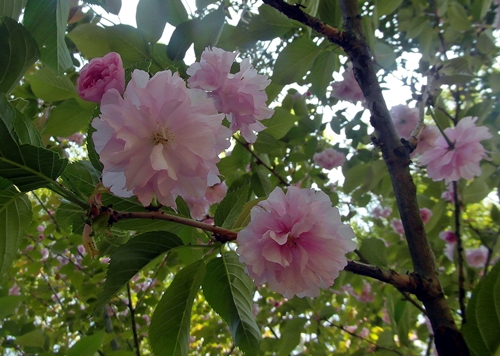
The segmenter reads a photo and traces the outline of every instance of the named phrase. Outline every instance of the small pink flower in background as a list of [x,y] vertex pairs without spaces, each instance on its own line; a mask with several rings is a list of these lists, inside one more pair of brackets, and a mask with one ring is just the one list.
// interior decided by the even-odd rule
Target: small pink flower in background
[[381,312],[382,314],[382,318],[383,322],[387,323],[388,324],[392,323],[391,322],[391,321],[390,317],[386,308],[384,308],[384,310],[383,308]]
[[104,257],[102,258],[101,259],[101,263],[106,264],[110,263],[110,258],[108,257]]
[[487,261],[488,255],[488,249],[484,246],[480,246],[479,248],[473,249],[465,249],[465,256],[468,264],[472,267],[477,268],[481,268],[485,267]]
[[352,333],[353,333],[357,330],[358,326],[356,325],[346,325],[348,326],[344,326],[344,329],[349,332]]
[[329,170],[337,167],[342,166],[345,161],[345,155],[341,152],[337,151],[332,148],[328,148],[323,151],[319,153],[315,153],[313,156],[313,159],[316,164],[321,167]]
[[70,136],[66,137],[58,137],[59,140],[67,140],[75,143],[80,146],[83,145],[83,142],[86,136],[80,133],[75,133]]
[[426,208],[422,208],[420,209],[420,213],[423,223],[425,224],[429,222],[433,215],[433,213],[430,209]]
[[439,233],[439,238],[443,240],[448,244],[455,243],[457,242],[457,238],[456,234],[452,231],[448,230],[446,230]]
[[121,95],[125,89],[125,73],[120,55],[114,52],[110,52],[103,57],[91,59],[89,63],[84,66],[81,70],[77,82],[77,90],[79,97],[85,100],[99,103],[101,100],[105,92],[111,89],[116,89]]
[[16,283],[9,289],[8,294],[8,295],[13,296],[19,296],[20,294],[20,289]]
[[247,227],[238,233],[237,241],[239,245],[237,251],[240,256],[240,262],[246,263],[246,271],[255,281],[256,286],[267,282],[270,289],[283,295],[287,298],[308,296],[315,297],[319,295],[319,288],[329,288],[347,263],[345,253],[355,250],[354,234],[350,226],[341,222],[338,209],[331,206],[331,201],[324,192],[290,186],[286,194],[277,186],[266,200],[259,202],[251,211],[251,220]]
[[205,194],[205,198],[208,202],[210,204],[220,203],[226,195],[228,187],[227,186],[225,182],[221,182],[221,183],[208,187],[206,192]]
[[190,210],[190,214],[193,219],[199,220],[203,219],[207,215],[210,204],[208,202],[205,198],[205,197],[198,198],[194,197],[186,197],[185,200]]
[[38,227],[36,228],[38,232],[43,232],[45,231],[45,227],[41,225],[38,225],[40,226],[36,226]]
[[434,143],[435,147],[426,151],[419,159],[421,165],[427,165],[427,174],[435,181],[443,180],[447,183],[451,181],[457,181],[461,178],[469,180],[481,174],[481,169],[479,164],[482,159],[487,158],[486,152],[480,141],[488,139],[492,137],[487,128],[483,126],[476,126],[477,118],[469,117],[465,117],[459,121],[456,127],[452,128],[446,128],[444,132],[454,147],[450,148],[446,140],[443,136],[438,137]]
[[42,256],[41,261],[42,262],[46,262],[47,258],[48,260],[49,254],[49,250],[47,248],[43,248],[41,251]]
[[445,245],[444,252],[445,256],[451,261],[453,262],[454,260],[454,256],[456,248],[456,243],[448,243]]
[[442,193],[441,198],[449,202],[454,203],[455,201],[454,196],[453,183],[452,185],[451,183],[447,185],[447,189],[446,191]]
[[398,105],[391,108],[390,112],[395,129],[398,135],[402,138],[409,139],[412,131],[417,125],[419,116],[419,112],[418,108],[411,108],[406,105]]
[[389,207],[387,207],[383,208],[378,206],[373,209],[373,214],[375,218],[380,219],[389,217],[392,213],[392,209]]
[[187,70],[187,74],[191,76],[188,80],[189,87],[202,89],[209,92],[209,96],[214,99],[217,110],[226,114],[233,133],[239,130],[241,134],[248,142],[252,143],[256,141],[255,132],[263,131],[265,127],[259,120],[270,118],[274,112],[266,106],[267,96],[264,89],[271,83],[267,76],[258,74],[256,70],[252,68],[248,59],[244,59],[240,64],[240,71],[231,75],[230,70],[238,52],[228,52],[214,46],[212,49],[205,49],[201,56],[201,60],[191,65]]
[[162,205],[175,207],[175,197],[204,197],[207,187],[219,183],[219,171],[216,165],[219,161],[218,154],[229,147],[231,131],[222,125],[224,114],[218,114],[212,100],[208,99],[206,93],[196,89],[187,89],[183,80],[176,74],[166,71],[156,73],[151,79],[145,71],[135,70],[122,99],[119,92],[113,89],[108,91],[103,97],[101,104],[101,117],[93,120],[92,126],[98,130],[92,134],[96,149],[104,166],[102,178],[104,186],[109,187],[114,194],[123,197],[137,196],[140,202],[145,206],[150,204],[154,195]]
[[358,101],[364,101],[364,96],[362,91],[354,76],[352,67],[352,63],[349,62],[344,71],[343,76],[343,81],[337,82],[332,83],[332,88],[331,97],[355,103]]
[[364,327],[363,327],[359,334],[360,337],[365,338],[365,339],[369,337],[370,333],[370,330],[368,328]]
[[401,220],[396,218],[393,218],[391,221],[391,225],[396,233],[400,235],[404,235],[404,228]]
[[417,147],[411,154],[412,159],[415,155],[420,155],[424,153],[428,150],[434,147],[434,143],[440,135],[439,129],[435,125],[431,125],[425,127],[422,131],[418,137]]
[[364,285],[361,294],[358,295],[357,300],[361,302],[371,302],[374,300],[375,296],[375,294],[371,292],[371,284],[367,283],[364,283]]
[[204,197],[199,198],[193,197],[186,197],[185,200],[189,207],[190,211],[191,217],[197,220],[201,220],[206,217],[209,209],[210,205],[220,202],[225,197],[227,190],[227,185],[223,182],[212,186],[208,187]]

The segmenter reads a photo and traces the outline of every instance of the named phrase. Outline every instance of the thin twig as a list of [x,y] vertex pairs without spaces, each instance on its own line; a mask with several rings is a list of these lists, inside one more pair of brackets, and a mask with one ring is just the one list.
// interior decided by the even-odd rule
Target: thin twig
[[374,346],[375,347],[375,351],[381,349],[379,350],[384,350],[395,353],[395,354],[403,356],[403,353],[400,352],[396,350],[379,345],[376,343],[353,332],[347,330],[344,326],[340,325],[338,325],[326,319],[322,319],[329,323],[329,325],[339,329],[348,334],[352,336],[360,339]]
[[274,168],[269,166],[250,148],[250,144],[248,144],[238,139],[237,137],[233,136],[233,137],[237,143],[238,143],[242,146],[256,159],[257,163],[257,164],[262,166],[268,170],[275,176],[277,177],[281,184],[287,186],[291,185],[284,178],[279,175]]
[[127,289],[128,301],[127,306],[130,312],[131,316],[131,321],[134,341],[136,353],[136,356],[141,356],[140,350],[140,346],[137,333],[137,328],[135,318],[135,310],[133,305],[131,292],[130,288],[130,284],[131,283],[127,282]]
[[461,234],[460,229],[460,204],[458,195],[458,191],[457,182],[453,181],[454,207],[454,211],[455,233],[457,239],[458,271],[459,297],[459,301],[462,324],[466,323],[465,304],[465,290],[464,286],[465,280],[464,271],[463,250]]
[[43,202],[37,194],[33,191],[31,193],[35,198],[44,211],[45,211],[53,222],[56,227],[56,230],[57,232],[61,232],[62,231],[60,226],[56,219],[55,220],[54,214],[50,212],[50,211]]

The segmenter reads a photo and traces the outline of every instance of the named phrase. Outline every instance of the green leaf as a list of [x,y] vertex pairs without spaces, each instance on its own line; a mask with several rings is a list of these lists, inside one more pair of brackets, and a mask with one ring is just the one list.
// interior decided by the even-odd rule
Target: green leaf
[[487,13],[493,1],[491,0],[475,0],[470,8],[470,10],[472,14],[476,20],[481,20]]
[[491,190],[487,184],[485,176],[474,179],[471,183],[464,187],[462,194],[464,204],[468,204],[477,203],[484,199],[489,194]]
[[344,174],[345,178],[343,188],[344,193],[348,194],[352,192],[356,188],[362,185],[365,181],[366,175],[370,168],[370,163],[366,163],[364,164],[360,164],[350,168],[346,172],[346,165],[344,165]]
[[0,178],[0,279],[8,270],[15,256],[24,233],[31,223],[32,219],[32,211],[31,204],[26,194],[22,193],[15,189],[11,182],[7,181],[6,179]]
[[285,136],[288,132],[295,124],[298,121],[299,117],[290,113],[289,111],[280,107],[274,108],[274,113],[272,117],[261,121],[267,128],[263,131],[272,136],[276,139],[280,139]]
[[16,344],[25,347],[25,348],[30,347],[44,349],[45,345],[45,335],[42,330],[38,329],[35,329],[20,336],[16,337]]
[[[107,32],[105,28],[92,24],[81,24],[71,31],[68,36],[75,44],[80,52],[87,58],[89,59],[97,57],[101,57],[110,52],[111,50],[107,37]],[[99,37],[99,41],[95,40]]]
[[17,110],[15,110],[15,116],[13,122],[14,130],[18,138],[20,144],[30,144],[38,147],[42,147],[43,143],[38,130],[30,119]]
[[215,213],[214,220],[216,226],[219,226],[224,228],[231,229],[234,223],[240,214],[249,197],[250,187],[251,186],[247,185],[239,188],[227,194],[225,198],[221,201]]
[[282,36],[292,29],[297,27],[297,23],[292,21],[286,16],[271,6],[265,4],[259,7],[259,15],[251,17],[247,32],[249,37],[256,40],[266,41]]
[[163,231],[156,231],[154,232],[147,232],[134,237],[127,243],[121,246],[112,254],[107,274],[103,292],[99,297],[95,307],[96,311],[105,305],[132,277],[150,262],[162,254],[172,249],[183,245],[182,240],[177,236],[171,233]]
[[498,265],[495,270],[492,270],[490,275],[486,276],[483,281],[483,285],[478,292],[478,301],[476,307],[476,311],[475,315],[480,333],[491,355],[496,355],[499,350],[500,352],[500,341],[498,332],[500,328],[500,301],[498,298],[500,295],[500,268]]
[[6,16],[10,17],[15,20],[18,20],[23,8],[26,6],[27,0],[0,0],[0,16]]
[[94,356],[100,348],[104,338],[105,334],[106,334],[104,330],[102,330],[92,335],[84,336],[73,345],[67,352],[67,356]]
[[85,130],[88,126],[90,121],[93,117],[93,109],[84,108],[78,104],[78,102],[74,99],[69,99],[54,108],[51,112],[43,133],[48,135],[64,137],[68,137],[77,132]]
[[449,18],[449,23],[451,27],[458,31],[467,31],[471,29],[471,23],[468,17],[468,14],[464,7],[458,2],[452,2],[447,10],[447,14]]
[[52,102],[60,101],[76,97],[77,96],[75,86],[66,75],[56,75],[49,67],[44,67],[30,75],[27,78],[31,85],[34,94],[42,100]]
[[278,84],[282,84],[284,85],[300,81],[311,68],[320,50],[317,46],[310,38],[302,37],[287,45],[285,49],[278,55],[274,69],[272,80]]
[[182,269],[176,276],[168,288],[164,293],[153,314],[149,330],[149,339],[151,347],[155,355],[182,356],[187,355],[189,350],[189,339],[191,311],[194,300],[199,290],[205,274],[206,267],[204,262],[200,260]]
[[82,160],[68,164],[62,176],[65,183],[73,192],[77,192],[84,196],[87,200],[89,196],[93,193],[95,187],[100,181],[100,173],[92,166],[91,162]]
[[311,83],[310,89],[312,93],[320,98],[325,99],[326,97],[326,90],[328,86],[333,80],[332,75],[333,71],[338,69],[340,64],[338,55],[332,51],[322,51],[315,60],[314,64],[311,69],[308,79]]
[[299,317],[294,319],[286,320],[280,327],[280,340],[278,352],[278,356],[288,356],[295,348],[299,344],[300,340],[301,333],[305,331],[304,326],[308,319]]
[[394,0],[390,1],[382,0],[375,0],[375,6],[377,11],[377,15],[380,17],[386,15],[388,15],[392,13],[400,6],[403,1],[404,0]]
[[497,355],[500,350],[500,340],[498,337],[498,331],[500,327],[500,263],[497,263],[492,269],[489,274],[480,281],[473,291],[466,313],[467,321],[462,327],[462,332],[469,348],[477,355]]
[[198,59],[200,57],[202,52],[208,47],[215,46],[219,39],[223,29],[225,17],[224,6],[220,6],[217,10],[211,12],[196,23],[196,36],[194,36],[194,47],[195,53]]
[[41,56],[42,62],[54,69],[59,75],[65,70],[71,68],[73,64],[69,51],[65,42],[65,35],[67,27],[67,20],[69,15],[70,5],[68,1],[62,0],[28,0],[24,15],[23,23],[36,41],[41,52]]
[[140,0],[137,6],[136,17],[137,28],[143,33],[148,41],[155,43],[161,38],[167,22],[167,17],[169,13],[169,2],[161,0]]
[[406,35],[409,38],[414,38],[418,36],[423,30],[429,26],[429,20],[427,16],[418,16],[413,18],[410,23],[409,28]]
[[17,135],[14,130],[15,113],[13,109],[4,97],[0,95],[0,142],[3,142],[0,146],[0,176],[8,179],[22,191],[29,191],[46,185],[50,183],[54,183],[55,179],[64,171],[67,161],[59,158],[58,154],[52,151],[30,145],[21,145],[19,144]]
[[0,67],[0,91],[9,94],[16,85],[18,85],[20,80],[28,69],[31,67],[40,56],[39,50],[36,42],[30,34],[25,28],[10,17],[0,17],[0,63],[3,63]]
[[371,264],[383,267],[387,266],[387,247],[382,239],[374,238],[362,239],[359,251],[364,258]]
[[228,325],[235,343],[243,352],[249,355],[255,355],[259,353],[260,331],[254,319],[252,305],[254,285],[252,281],[244,271],[244,267],[238,260],[238,256],[234,253],[228,253],[218,258],[212,259],[207,265],[207,272],[203,284],[203,292],[207,301],[214,310],[225,320]]
[[[0,297],[0,320],[2,320],[7,317],[11,315],[15,314],[16,310],[21,302],[25,299],[21,296],[3,296],[5,297]],[[1,180],[0,183],[1,185]]]
[[169,43],[167,47],[167,54],[170,59],[174,61],[182,60],[185,56],[186,52],[194,41],[196,27],[199,20],[197,18],[190,20],[186,21],[177,26],[172,35],[170,39]]
[[257,196],[260,197],[268,196],[271,192],[274,187],[271,182],[269,176],[269,171],[260,165],[251,169],[253,173],[251,179],[251,185],[252,189]]
[[110,50],[119,53],[125,66],[133,65],[150,57],[150,48],[147,41],[139,30],[129,25],[114,25],[106,28],[106,37]]

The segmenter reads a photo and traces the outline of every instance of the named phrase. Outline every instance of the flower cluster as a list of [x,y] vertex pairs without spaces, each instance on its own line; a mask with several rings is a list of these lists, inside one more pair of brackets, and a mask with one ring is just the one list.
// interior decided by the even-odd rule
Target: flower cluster
[[237,241],[239,245],[237,251],[240,255],[240,261],[245,263],[247,272],[259,285],[267,282],[270,289],[287,297],[319,296],[319,288],[326,288],[332,285],[339,272],[348,264],[344,254],[355,249],[356,245],[352,239],[355,235],[349,226],[341,222],[338,209],[332,207],[330,199],[324,192],[307,189],[302,189],[290,186],[285,194],[278,186],[269,196],[268,199],[261,202],[251,210],[251,220],[247,227],[238,233]]
[[488,139],[492,137],[487,128],[483,126],[476,126],[477,118],[469,117],[465,117],[453,128],[445,128],[444,133],[450,142],[449,144],[444,136],[438,137],[434,143],[434,147],[426,151],[420,158],[419,162],[423,165],[427,165],[427,173],[434,181],[445,180],[445,182],[456,181],[462,178],[469,180],[481,174],[481,169],[479,164],[482,159],[487,158],[486,152],[480,141]]
[[204,197],[207,187],[220,182],[216,165],[219,160],[218,155],[229,146],[230,131],[222,125],[224,114],[219,114],[213,103],[202,90],[187,89],[185,83],[177,74],[166,71],[156,73],[151,79],[145,71],[135,70],[122,98],[118,90],[112,89],[104,94],[101,103],[101,116],[93,121],[92,125],[97,131],[92,134],[96,149],[104,166],[102,176],[103,184],[111,189],[114,194],[124,197],[136,195],[142,204],[147,206],[155,196],[161,204],[174,207],[176,197]]
[[411,108],[406,105],[398,105],[391,108],[390,112],[394,125],[396,131],[398,135],[402,138],[409,139],[412,131],[416,126],[418,122],[419,114],[418,108]]
[[364,101],[364,96],[362,91],[354,76],[352,67],[352,63],[349,63],[346,68],[343,74],[343,81],[337,82],[332,83],[332,88],[331,97],[336,98],[354,103],[360,101]]
[[345,161],[345,155],[341,152],[337,151],[332,148],[328,148],[320,153],[314,153],[313,158],[314,162],[319,166],[325,169],[330,170],[337,167],[342,166]]
[[210,97],[214,99],[216,108],[220,112],[225,113],[233,133],[240,130],[241,134],[248,142],[253,143],[256,139],[255,133],[266,129],[260,120],[270,118],[274,111],[266,106],[267,96],[264,90],[270,83],[266,76],[257,74],[256,70],[252,68],[248,59],[244,59],[240,64],[240,71],[234,74],[230,74],[231,67],[238,53],[228,52],[214,46],[211,50],[207,49],[202,53],[200,63],[196,62],[187,69],[187,73],[191,76],[188,81],[189,87],[202,89],[208,92]]

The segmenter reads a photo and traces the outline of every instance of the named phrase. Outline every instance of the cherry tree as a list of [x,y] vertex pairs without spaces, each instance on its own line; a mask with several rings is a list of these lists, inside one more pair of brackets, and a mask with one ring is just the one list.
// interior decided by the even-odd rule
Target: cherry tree
[[[196,11],[181,0],[139,0],[136,14],[137,28],[108,21],[128,4],[119,1],[10,0],[0,6],[0,278],[0,350],[6,354],[173,355],[202,354],[497,355],[500,349],[499,184],[499,81],[497,0],[389,1],[266,0],[260,1],[196,0]],[[387,92],[408,92],[407,98],[389,108]],[[175,28],[167,44],[159,43],[167,24]]]

